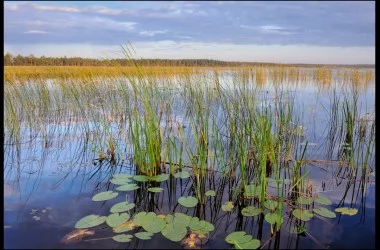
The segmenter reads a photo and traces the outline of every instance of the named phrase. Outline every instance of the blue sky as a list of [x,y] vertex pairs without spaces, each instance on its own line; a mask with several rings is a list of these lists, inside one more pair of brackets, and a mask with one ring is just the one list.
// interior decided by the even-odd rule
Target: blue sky
[[287,63],[310,63],[375,64],[375,2],[328,2],[246,1],[242,2],[226,1],[195,2],[185,1],[181,2],[163,1],[158,2],[148,1],[144,2],[130,1],[119,2],[103,1],[90,2],[64,1],[6,2],[4,4],[4,41],[5,51],[14,54],[56,56],[76,56],[96,58],[122,57],[121,46],[131,42],[137,53],[136,57],[149,58],[199,58],[238,61],[253,61]]

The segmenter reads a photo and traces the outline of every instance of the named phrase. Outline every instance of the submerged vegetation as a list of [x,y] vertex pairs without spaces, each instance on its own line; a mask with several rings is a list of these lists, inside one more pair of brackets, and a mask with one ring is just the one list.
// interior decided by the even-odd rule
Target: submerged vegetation
[[[63,238],[62,243],[72,243],[81,240],[113,240],[122,243],[150,240],[158,234],[170,241],[181,242],[183,247],[200,248],[213,238],[213,233],[222,231],[226,242],[238,249],[266,248],[274,240],[274,248],[279,248],[281,229],[285,227],[295,235],[307,234],[314,239],[307,230],[307,223],[315,218],[334,220],[340,214],[356,215],[357,211],[343,203],[352,184],[358,181],[363,190],[374,169],[375,127],[374,107],[362,107],[358,97],[374,79],[374,71],[370,69],[324,68],[304,68],[292,66],[254,66],[215,68],[186,67],[141,67],[131,56],[131,52],[126,48],[125,53],[130,66],[89,68],[69,67],[5,67],[4,104],[5,152],[15,163],[20,156],[19,145],[40,138],[44,148],[50,148],[58,136],[62,140],[75,137],[80,146],[75,153],[78,159],[85,155],[97,166],[110,172],[106,189],[92,196],[92,202],[113,203],[108,213],[84,215],[75,224],[75,230]],[[311,118],[297,98],[295,88],[308,88],[310,81],[318,85],[321,92],[330,96],[330,103],[321,107],[327,120],[319,122],[327,127],[325,131],[316,130],[320,139],[313,139]],[[333,177],[343,177],[348,181],[341,203],[335,205],[324,192],[326,184],[323,179],[318,189],[312,174],[315,164],[335,164]],[[95,238],[96,230],[109,230],[111,237]],[[263,237],[264,228],[269,228],[270,238]],[[227,220],[227,227],[220,230],[221,220]],[[228,224],[236,219],[236,229],[231,229]],[[127,192],[127,199],[120,200],[120,194]],[[250,223],[251,233],[244,230]],[[252,234],[252,228],[257,228],[257,234]],[[323,143],[318,152],[315,146]],[[118,166],[122,172],[115,172]]]

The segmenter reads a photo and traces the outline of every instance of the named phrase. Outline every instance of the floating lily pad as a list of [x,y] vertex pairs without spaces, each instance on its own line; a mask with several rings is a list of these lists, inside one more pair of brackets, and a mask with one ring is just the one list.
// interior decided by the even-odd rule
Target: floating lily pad
[[136,184],[125,184],[127,185],[123,185],[116,188],[116,190],[121,191],[128,191],[135,190],[139,188]]
[[149,218],[149,221],[151,222],[144,222],[142,226],[148,232],[152,233],[156,233],[160,232],[165,228],[166,224],[165,220],[163,219],[157,218],[159,217],[154,217],[153,219]]
[[181,241],[186,235],[187,234],[187,230],[186,227],[180,226],[176,226],[172,224],[167,224],[166,226],[161,232],[164,237],[172,241],[177,242]]
[[311,197],[300,197],[302,196],[298,197],[297,202],[300,204],[304,205],[308,205],[312,203],[313,202],[313,198]]
[[138,226],[142,226],[144,218],[146,217],[147,213],[145,212],[140,212],[136,214],[135,213],[133,220],[134,224],[136,224]]
[[89,215],[84,217],[75,223],[75,228],[79,229],[86,228],[94,227],[99,225],[105,222],[107,217],[105,216],[93,215]]
[[250,217],[256,216],[257,215],[263,212],[262,209],[254,207],[255,206],[249,206],[244,208],[243,208],[241,212],[243,216]]
[[177,178],[185,179],[190,177],[190,173],[187,171],[180,171],[182,172],[178,172],[174,174],[174,177]]
[[341,213],[342,215],[346,214],[347,215],[353,216],[353,215],[357,214],[358,210],[359,209],[346,207],[342,207],[340,208],[336,208],[335,211]]
[[169,215],[166,215],[165,219],[166,223],[170,224],[173,223],[174,219],[174,216],[171,214],[167,214]]
[[133,236],[132,235],[122,234],[118,234],[120,235],[116,235],[112,237],[112,239],[118,242],[124,243],[126,242],[130,242],[132,240]]
[[222,210],[226,212],[231,212],[233,210],[234,206],[232,202],[231,201],[224,203],[222,206]]
[[116,185],[125,185],[131,182],[132,182],[132,180],[128,178],[114,178],[110,180],[110,182]]
[[276,213],[269,213],[265,215],[265,219],[268,223],[272,224],[272,225],[277,223],[279,221],[280,226],[283,222],[283,219],[281,215],[279,219],[279,215]]
[[111,213],[119,213],[127,211],[135,207],[135,204],[133,203],[123,202],[119,202],[121,203],[118,203],[112,206],[110,210]]
[[295,209],[292,213],[297,219],[299,219],[303,221],[309,221],[313,216],[313,215],[310,211],[306,210]]
[[276,201],[270,200],[266,200],[264,203],[264,205],[267,209],[272,210],[276,209],[278,205],[278,202]]
[[117,227],[123,223],[129,220],[130,216],[128,213],[120,213],[122,214],[116,213],[112,213],[114,214],[111,214],[107,217],[106,222],[110,227]]
[[169,176],[169,174],[159,174],[161,175],[157,175],[151,178],[151,180],[158,182],[162,182],[168,180]]
[[174,218],[172,223],[176,226],[182,226],[186,227],[189,226],[190,222],[192,218],[192,217],[189,216],[185,214],[181,213],[178,213],[178,212],[174,214]]
[[115,174],[114,173],[113,178],[122,179],[126,179],[131,178],[134,176],[127,174]]
[[152,188],[148,188],[148,191],[156,193],[162,192],[164,189],[159,187],[150,187]]
[[318,196],[318,197],[314,199],[314,202],[324,205],[330,205],[332,204],[331,200],[327,197],[323,196]]
[[248,242],[244,243],[235,243],[234,245],[236,249],[256,249],[260,247],[260,241],[256,239],[253,239]]
[[246,243],[252,240],[252,236],[251,235],[247,235],[246,232],[242,231],[236,231],[238,232],[233,232],[228,235],[225,239],[225,241],[231,244],[239,243],[238,244]]
[[150,240],[151,238],[154,234],[149,232],[137,232],[139,233],[135,233],[135,237],[142,240]]
[[189,226],[191,230],[199,230],[203,229],[206,225],[206,221],[202,220],[203,221],[198,220],[200,219],[196,217],[193,217],[190,222]]
[[144,175],[137,175],[133,176],[133,179],[138,182],[147,182],[149,179],[149,177]]
[[178,199],[178,203],[185,207],[191,208],[192,207],[196,206],[198,203],[198,199],[195,197],[189,196],[187,197],[181,197]]
[[325,208],[321,207],[319,208],[317,208],[313,209],[313,212],[321,216],[328,218],[335,218],[336,216],[337,215],[333,212]]
[[95,201],[102,201],[109,200],[115,198],[118,194],[117,192],[109,191],[104,191],[106,192],[102,192],[97,194],[92,197],[92,200]]
[[216,192],[213,190],[209,190],[204,194],[207,196],[212,196],[212,197],[216,196]]
[[215,230],[215,229],[214,225],[211,223],[207,221],[205,221],[205,226],[200,230],[197,231],[210,232]]

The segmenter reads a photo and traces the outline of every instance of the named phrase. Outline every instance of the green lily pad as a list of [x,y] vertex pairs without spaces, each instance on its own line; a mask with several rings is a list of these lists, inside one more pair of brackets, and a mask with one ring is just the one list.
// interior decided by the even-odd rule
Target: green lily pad
[[111,213],[119,213],[127,211],[135,207],[135,204],[133,203],[123,202],[119,202],[121,203],[118,203],[112,206],[110,210]]
[[313,212],[321,216],[328,218],[335,218],[336,216],[337,215],[333,212],[325,208],[321,207],[319,208],[317,208],[313,209]]
[[166,215],[165,219],[166,223],[170,224],[173,223],[174,219],[174,216],[171,214],[167,214],[169,215]]
[[127,174],[115,174],[114,173],[113,178],[122,179],[126,179],[131,178],[134,176]]
[[116,185],[125,185],[131,182],[132,182],[132,180],[128,178],[114,178],[110,180],[110,182]]
[[135,190],[139,188],[136,184],[125,184],[127,185],[123,185],[116,188],[116,190],[121,191],[128,191]]
[[228,235],[225,239],[225,241],[231,244],[239,243],[238,244],[246,243],[252,240],[252,236],[251,235],[247,235],[246,232],[242,231],[236,231],[238,232],[233,232]]
[[180,171],[182,172],[178,172],[174,174],[174,177],[177,178],[185,179],[190,177],[190,173],[187,171]]
[[102,201],[109,200],[115,198],[118,194],[117,192],[109,191],[104,191],[106,192],[102,192],[97,194],[92,197],[92,200],[95,201]]
[[233,210],[234,206],[232,202],[230,201],[225,203],[224,203],[221,208],[223,208],[221,209],[225,212],[231,212]]
[[342,215],[346,214],[347,215],[353,216],[353,215],[357,214],[358,210],[359,209],[346,207],[342,207],[340,208],[336,208],[335,211],[341,213]]
[[149,232],[137,232],[139,233],[135,233],[135,237],[142,240],[150,240],[151,238],[154,234]]
[[298,234],[306,233],[307,231],[306,227],[300,226],[296,227],[292,230],[293,233]]
[[216,196],[216,192],[213,190],[209,190],[204,194],[207,196],[212,196],[212,197]]
[[324,205],[330,205],[332,204],[331,200],[327,197],[323,196],[318,196],[318,197],[314,199],[314,202]]
[[135,214],[133,219],[133,223],[137,225],[138,226],[142,226],[145,216],[146,218],[147,213],[145,212],[138,212],[140,213]]
[[80,229],[88,228],[97,226],[105,222],[107,217],[105,216],[93,215],[89,215],[84,217],[75,223],[75,228]]
[[186,235],[187,233],[187,228],[182,226],[176,226],[172,224],[167,224],[166,226],[161,232],[164,237],[172,241],[177,242],[181,241]]
[[283,219],[281,215],[279,219],[279,215],[276,213],[269,213],[265,215],[265,219],[268,223],[272,224],[272,225],[277,223],[279,220],[279,225],[281,225],[283,223]]
[[311,197],[300,197],[302,196],[298,197],[297,202],[300,204],[304,205],[308,205],[312,203],[313,202],[313,198]]
[[116,235],[112,237],[112,239],[118,242],[124,243],[126,242],[130,242],[132,240],[133,236],[132,235],[122,234],[118,234],[120,235]]
[[192,218],[192,217],[189,216],[185,214],[177,212],[177,213],[174,214],[174,218],[172,223],[176,226],[181,226],[185,227],[189,226],[190,222]]
[[197,231],[210,232],[215,230],[215,228],[213,224],[207,221],[205,221],[205,225],[201,230],[197,230]]
[[117,227],[123,223],[129,220],[130,216],[128,213],[124,213],[120,214],[118,213],[114,213],[112,214],[111,214],[107,217],[106,222],[110,227]]
[[138,182],[147,182],[149,179],[149,177],[144,175],[137,175],[133,176],[133,179]]
[[156,233],[160,232],[165,228],[166,224],[165,220],[155,217],[152,219],[149,218],[149,222],[144,222],[143,225],[142,225],[145,230],[150,233]]
[[169,176],[169,174],[159,174],[161,175],[157,175],[151,178],[151,180],[158,182],[162,182],[168,180]]
[[185,207],[191,208],[192,207],[196,206],[198,203],[198,199],[195,197],[189,196],[187,197],[181,197],[178,199],[178,203]]
[[297,219],[299,219],[303,221],[309,221],[313,216],[313,215],[310,211],[306,210],[295,209],[292,213]]
[[189,226],[191,230],[199,230],[203,229],[206,225],[206,221],[202,220],[203,221],[198,220],[200,219],[196,217],[193,217],[190,222]]
[[276,201],[270,200],[266,200],[265,202],[264,200],[264,205],[267,209],[272,210],[276,209],[278,205],[278,202]]
[[257,215],[263,212],[262,209],[254,207],[255,206],[249,206],[244,208],[243,208],[241,212],[243,216],[250,217],[256,216]]
[[149,190],[147,191],[151,192],[158,193],[163,191],[165,189],[158,187],[152,187],[147,189]]
[[234,245],[236,249],[256,249],[260,247],[260,241],[256,239],[253,239],[248,242],[244,243],[235,243]]

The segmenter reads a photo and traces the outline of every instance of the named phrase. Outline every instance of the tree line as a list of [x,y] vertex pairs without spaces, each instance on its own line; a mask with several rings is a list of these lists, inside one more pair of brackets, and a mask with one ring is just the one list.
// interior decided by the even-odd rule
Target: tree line
[[[4,56],[4,66],[131,66],[131,60],[125,59],[96,59],[76,57],[44,57],[46,56],[36,57],[34,55],[24,56],[20,55],[14,56],[8,52]],[[140,66],[211,66],[263,66],[278,66],[282,65],[287,66],[294,66],[315,67],[322,66],[324,65],[304,64],[281,64],[273,63],[251,62],[236,62],[207,59],[135,59],[134,63]],[[333,66],[370,67],[374,67],[374,65],[335,65]]]

